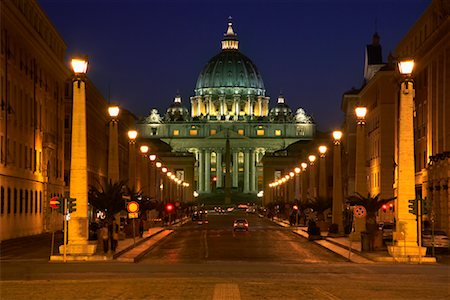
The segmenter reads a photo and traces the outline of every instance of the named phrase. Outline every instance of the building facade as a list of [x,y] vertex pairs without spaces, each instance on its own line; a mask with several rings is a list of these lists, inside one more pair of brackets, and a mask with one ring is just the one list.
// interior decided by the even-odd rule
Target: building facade
[[315,133],[315,125],[310,117],[300,108],[294,114],[287,104],[283,96],[279,97],[277,103],[273,108],[269,108],[269,99],[266,95],[263,80],[254,63],[239,50],[237,35],[235,34],[230,20],[222,44],[221,52],[208,61],[198,78],[194,95],[190,100],[190,111],[182,105],[181,97],[177,96],[162,118],[156,110],[152,110],[149,116],[137,125],[141,136],[146,139],[158,139],[168,144],[173,152],[184,153],[189,152],[195,154],[195,189],[200,195],[224,191],[228,164],[230,179],[230,187],[233,191],[245,194],[255,194],[263,188],[263,179],[261,159],[266,154],[285,148],[298,141],[312,139]]
[[0,240],[41,233],[46,230],[51,230],[53,223],[48,199],[54,195],[64,195],[64,155],[65,151],[64,138],[64,84],[70,73],[65,65],[64,58],[66,45],[36,1],[1,1],[0,3],[1,36],[0,51],[1,97],[0,122],[0,195],[1,199],[0,230]]
[[450,235],[450,191],[448,187],[450,183],[450,52],[450,1],[435,1],[431,4],[398,45],[396,49],[396,56],[403,58],[412,58],[416,61],[413,76],[415,92],[414,144],[415,160],[415,173],[416,195],[431,201],[431,211],[428,217],[430,222],[434,224],[435,228],[444,230]]

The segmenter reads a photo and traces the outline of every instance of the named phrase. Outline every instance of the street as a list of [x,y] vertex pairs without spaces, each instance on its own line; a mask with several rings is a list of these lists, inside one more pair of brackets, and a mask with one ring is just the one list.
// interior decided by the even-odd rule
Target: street
[[[158,244],[139,263],[95,262],[49,263],[48,259],[35,257],[21,259],[19,253],[28,249],[17,250],[16,258],[8,250],[8,258],[1,261],[1,299],[111,299],[362,299],[446,299],[449,295],[449,270],[447,265],[372,264],[368,265],[351,263],[282,227],[256,215],[239,211],[227,214],[209,213],[209,223],[200,225],[190,221]],[[249,219],[249,232],[232,232],[233,219],[242,217]],[[37,249],[37,254],[44,251]]]

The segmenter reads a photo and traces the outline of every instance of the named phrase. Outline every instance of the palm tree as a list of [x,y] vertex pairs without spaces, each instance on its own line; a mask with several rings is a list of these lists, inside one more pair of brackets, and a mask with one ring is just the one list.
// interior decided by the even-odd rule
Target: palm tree
[[352,206],[358,205],[363,206],[366,210],[366,226],[368,232],[373,233],[376,229],[376,217],[377,213],[381,208],[385,204],[397,198],[396,197],[385,199],[380,199],[380,193],[373,197],[370,196],[370,193],[365,197],[357,192],[354,196],[347,197],[347,203]]
[[110,181],[104,187],[100,187],[100,189],[93,185],[89,186],[88,198],[91,205],[97,209],[105,213],[107,222],[112,222],[115,215],[125,209],[125,203],[122,197],[124,193],[123,186],[124,188],[125,181],[114,182]]
[[316,212],[317,212],[317,217],[320,221],[324,221],[325,219],[324,212],[328,209],[332,207],[332,200],[331,198],[323,197],[318,197],[316,198],[310,198],[306,204],[305,208],[309,208]]

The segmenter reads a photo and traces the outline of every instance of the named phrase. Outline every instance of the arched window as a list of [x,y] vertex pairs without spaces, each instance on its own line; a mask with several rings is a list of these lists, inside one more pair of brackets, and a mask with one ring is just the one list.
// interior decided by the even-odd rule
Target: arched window
[[30,213],[33,213],[33,203],[34,205],[33,200],[34,200],[33,197],[33,192],[34,191],[30,190]]
[[38,195],[36,190],[35,193],[35,198],[34,196],[35,200],[35,211],[34,209],[35,214],[37,213],[38,209]]
[[15,187],[14,192],[14,202],[13,213],[16,214],[17,212],[17,206],[18,208],[17,201],[17,190]]
[[20,214],[23,213],[23,191],[24,190],[20,189],[19,194],[19,212]]
[[10,214],[11,212],[11,190],[8,186],[7,193],[7,214]]

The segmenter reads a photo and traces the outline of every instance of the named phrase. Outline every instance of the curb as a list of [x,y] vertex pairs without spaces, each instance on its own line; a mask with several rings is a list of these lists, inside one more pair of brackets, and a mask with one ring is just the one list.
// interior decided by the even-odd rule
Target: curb
[[141,239],[134,244],[131,245],[114,254],[112,258],[113,260],[118,258],[118,257],[131,250],[145,242],[159,234],[166,229],[162,228],[161,229],[144,238]]

